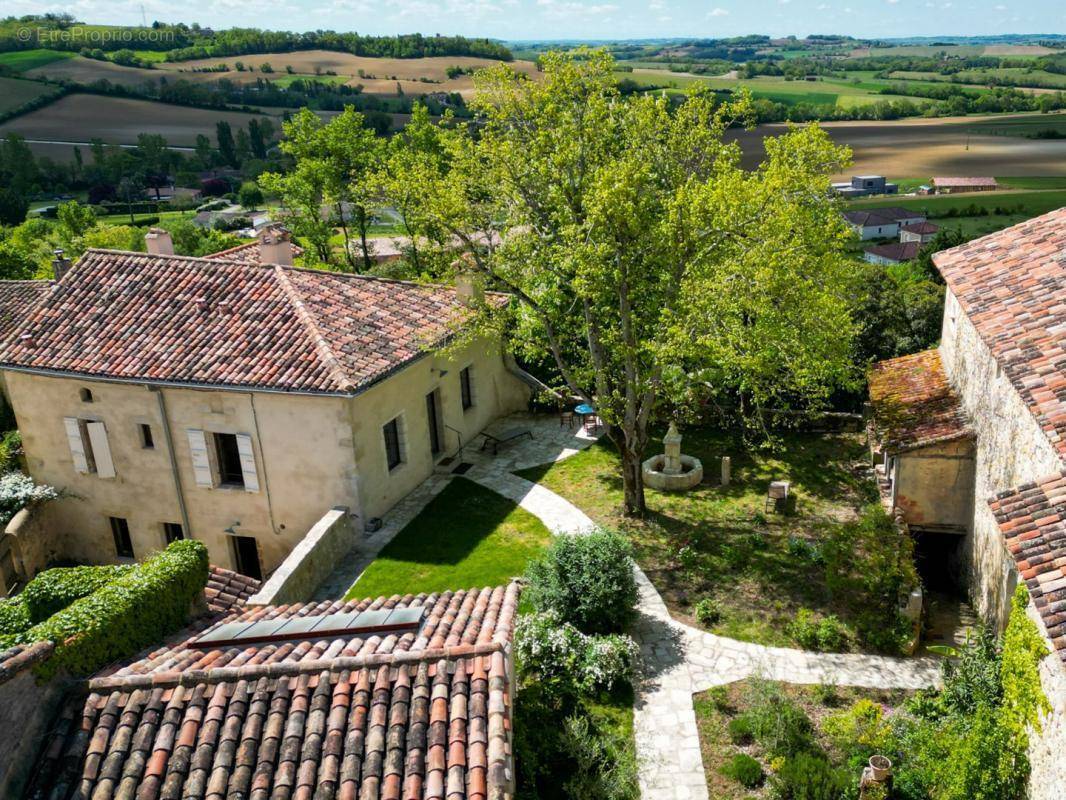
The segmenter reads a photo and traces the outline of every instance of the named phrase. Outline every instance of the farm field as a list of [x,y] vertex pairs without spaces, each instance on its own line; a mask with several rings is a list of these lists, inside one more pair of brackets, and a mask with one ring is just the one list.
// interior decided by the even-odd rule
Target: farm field
[[240,112],[200,109],[139,100],[83,94],[70,94],[43,108],[0,124],[0,136],[15,132],[27,139],[49,142],[87,142],[97,137],[109,144],[135,144],[139,133],[149,132],[162,134],[170,145],[192,147],[198,134],[206,134],[214,141],[216,121],[225,120],[235,127],[244,127],[255,115]]
[[0,114],[13,110],[41,96],[53,94],[57,88],[42,83],[14,78],[0,77]]
[[[87,84],[102,80],[125,87],[138,87],[147,82],[157,82],[162,78],[169,77],[168,73],[161,70],[124,66],[107,61],[95,60],[76,55],[70,58],[52,61],[28,70],[24,73],[26,77],[70,81],[78,83]],[[199,74],[191,73],[181,77],[195,82],[216,80],[220,74]]]
[[[917,119],[876,122],[842,122],[822,123],[823,127],[837,143],[850,146],[853,151],[853,165],[837,179],[844,179],[853,174],[883,174],[891,176],[916,177],[938,175],[1010,175],[1022,177],[1045,176],[1066,176],[1066,139],[1028,139],[1021,135],[991,135],[991,126],[1009,128],[1032,129],[1038,119],[1043,127],[1066,122],[1066,115],[1021,115],[1016,117]],[[744,166],[754,167],[764,156],[763,137],[783,134],[788,129],[783,124],[762,125],[750,131],[734,131],[731,136],[741,143]]]
[[24,72],[51,63],[76,57],[74,53],[70,52],[41,49],[0,53],[0,66],[7,67],[18,72]]
[[942,53],[952,56],[967,57],[989,56],[1038,57],[1059,51],[1040,45],[953,45],[937,44],[935,45],[908,45],[888,47],[861,47],[851,50],[850,57],[857,58],[875,56],[932,56]]

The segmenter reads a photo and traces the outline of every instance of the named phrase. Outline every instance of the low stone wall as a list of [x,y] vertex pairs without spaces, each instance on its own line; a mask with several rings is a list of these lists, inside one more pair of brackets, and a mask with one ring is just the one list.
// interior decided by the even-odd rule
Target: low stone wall
[[[1042,688],[1051,706],[1051,711],[1041,719],[1041,732],[1031,732],[1028,754],[1031,766],[1028,800],[1061,800],[1066,786],[1066,759],[1062,758],[1066,750],[1066,667],[1059,653],[1053,651],[1041,661],[1039,670]],[[1036,622],[1043,633],[1044,629],[1032,602],[1027,612]],[[1052,644],[1048,641],[1049,650]]]
[[[10,557],[10,565],[14,567],[16,582],[21,585],[29,581],[55,559],[63,555],[48,520],[49,504],[25,507],[15,514],[0,535],[0,557]],[[0,595],[8,595],[15,587],[6,585],[4,577],[0,574]]]
[[356,537],[347,507],[335,507],[328,512],[312,527],[255,595],[248,599],[247,605],[274,605],[307,601],[318,586],[333,571],[339,560],[353,547]]
[[39,686],[31,668],[48,657],[53,649],[51,643],[39,642],[32,645],[18,647],[0,654],[0,731],[5,732],[0,737],[0,798],[20,797],[36,761],[39,750],[68,686],[68,681],[58,678]]

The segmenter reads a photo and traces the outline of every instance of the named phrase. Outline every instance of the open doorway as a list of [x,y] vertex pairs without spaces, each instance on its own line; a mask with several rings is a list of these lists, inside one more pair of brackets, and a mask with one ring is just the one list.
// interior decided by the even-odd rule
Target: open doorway
[[237,572],[257,580],[262,580],[262,571],[258,551],[257,542],[254,537],[236,535],[231,537],[236,567]]
[[979,622],[969,603],[961,574],[962,547],[966,537],[956,533],[912,529],[915,542],[915,561],[924,589],[924,619],[922,641],[923,647],[935,646],[959,648],[965,644],[968,635]]
[[439,388],[426,395],[426,402],[430,444],[430,450],[434,457],[440,455],[444,448],[443,435],[443,421],[441,411],[440,395]]

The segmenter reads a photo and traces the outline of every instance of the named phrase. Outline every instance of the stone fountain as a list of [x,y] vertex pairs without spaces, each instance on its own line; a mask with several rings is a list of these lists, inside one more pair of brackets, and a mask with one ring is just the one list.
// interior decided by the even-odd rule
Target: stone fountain
[[642,463],[642,472],[645,485],[661,491],[681,491],[689,489],[699,484],[703,477],[703,466],[699,459],[681,453],[681,436],[677,430],[675,423],[671,422],[669,429],[663,440],[664,453],[651,457]]

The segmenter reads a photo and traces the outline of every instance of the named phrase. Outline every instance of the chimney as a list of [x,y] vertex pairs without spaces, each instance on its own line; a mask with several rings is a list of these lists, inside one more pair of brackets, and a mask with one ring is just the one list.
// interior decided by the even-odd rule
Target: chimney
[[264,229],[259,236],[260,263],[264,264],[289,266],[293,264],[291,237],[288,231],[280,227],[272,226]]
[[145,237],[147,252],[154,255],[163,255],[165,256],[174,255],[174,248],[172,238],[170,233],[162,229],[153,227],[149,231]]
[[455,271],[455,289],[460,304],[467,307],[477,307],[484,303],[484,289],[482,277],[475,269],[472,256],[468,252],[451,265]]
[[54,280],[58,281],[62,279],[65,274],[69,271],[72,266],[71,260],[66,258],[62,249],[56,249],[54,252],[54,258],[52,262]]

